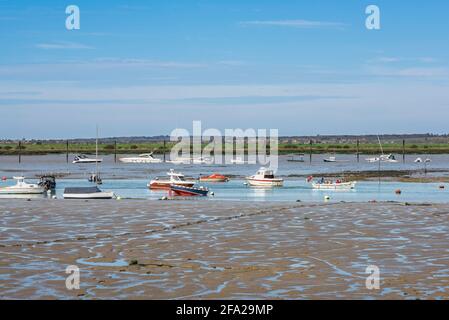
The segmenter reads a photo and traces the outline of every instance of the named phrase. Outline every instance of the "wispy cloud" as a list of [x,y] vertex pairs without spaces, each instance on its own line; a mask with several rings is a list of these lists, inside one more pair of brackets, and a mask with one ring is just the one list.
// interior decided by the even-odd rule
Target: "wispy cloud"
[[346,24],[337,22],[319,21],[304,20],[300,19],[301,20],[267,20],[251,21],[247,21],[241,22],[242,25],[253,26],[267,26],[286,27],[301,28],[305,29],[320,28],[334,28],[341,29],[347,26]]
[[93,47],[86,45],[78,43],[70,42],[55,42],[51,43],[42,43],[36,44],[36,47],[40,49],[50,50],[53,49],[93,49]]
[[449,76],[449,70],[446,68],[441,68],[433,67],[435,68],[425,67],[411,67],[409,68],[400,68],[396,69],[390,68],[371,68],[371,73],[376,76],[397,77],[402,77],[423,78],[436,78],[445,77]]

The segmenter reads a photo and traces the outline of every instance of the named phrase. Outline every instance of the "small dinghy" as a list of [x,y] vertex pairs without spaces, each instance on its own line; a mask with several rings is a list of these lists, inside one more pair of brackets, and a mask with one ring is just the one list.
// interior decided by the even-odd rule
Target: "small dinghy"
[[64,193],[63,195],[64,199],[110,199],[115,198],[115,194],[112,192],[106,192],[102,191],[96,186],[92,187],[77,187],[65,188]]
[[209,192],[209,189],[204,187],[192,187],[177,185],[171,185],[170,187],[170,191],[176,195],[181,196],[207,196]]
[[208,176],[201,176],[199,177],[199,181],[204,182],[228,182],[229,180],[229,178],[223,175],[216,173],[215,173]]

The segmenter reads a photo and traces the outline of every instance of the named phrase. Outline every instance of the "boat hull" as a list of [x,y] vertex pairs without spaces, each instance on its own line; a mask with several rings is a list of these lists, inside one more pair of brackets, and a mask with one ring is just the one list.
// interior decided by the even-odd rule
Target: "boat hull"
[[27,194],[31,195],[38,194],[42,194],[46,191],[45,187],[27,188],[26,188],[5,187],[0,188],[0,194],[5,195],[11,195],[15,194],[20,195],[27,195]]
[[193,187],[194,183],[195,182],[181,182],[163,181],[152,181],[147,185],[149,189],[154,190],[170,190],[170,186],[173,185],[183,186],[188,187]]
[[147,159],[129,158],[122,158],[118,160],[121,161],[119,162],[126,163],[142,164],[151,163],[162,163],[162,160],[158,159]]
[[95,193],[75,194],[65,193],[63,194],[63,198],[66,199],[111,199],[115,197],[115,194],[112,192],[99,192]]
[[176,195],[181,196],[207,196],[209,192],[210,191],[206,188],[202,188],[188,187],[176,185],[171,185],[170,187],[170,191]]
[[247,182],[250,186],[263,187],[279,187],[283,186],[283,180],[281,179],[257,179],[247,178]]
[[356,185],[356,182],[346,182],[344,183],[312,183],[312,187],[313,189],[322,190],[347,190],[354,189]]

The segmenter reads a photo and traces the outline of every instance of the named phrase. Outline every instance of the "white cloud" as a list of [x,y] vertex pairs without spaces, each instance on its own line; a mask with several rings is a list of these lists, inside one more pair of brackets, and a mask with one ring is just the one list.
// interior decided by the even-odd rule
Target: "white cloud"
[[42,43],[36,44],[36,47],[40,49],[46,49],[44,50],[55,49],[93,49],[93,47],[78,43],[70,42],[55,42],[51,43]]
[[249,21],[241,22],[242,25],[266,26],[290,27],[308,29],[315,28],[339,28],[339,29],[343,28],[348,25],[343,23],[333,22],[322,21],[300,20],[267,20],[263,21]]

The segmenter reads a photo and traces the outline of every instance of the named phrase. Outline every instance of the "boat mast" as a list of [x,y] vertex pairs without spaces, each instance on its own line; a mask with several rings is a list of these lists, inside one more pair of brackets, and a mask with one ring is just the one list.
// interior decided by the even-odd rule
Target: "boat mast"
[[378,141],[381,151],[381,155],[384,155],[383,149],[380,139],[379,135],[377,135]]
[[98,123],[96,126],[96,162],[95,160],[96,166],[96,182],[98,185],[98,178],[99,174],[98,169]]

